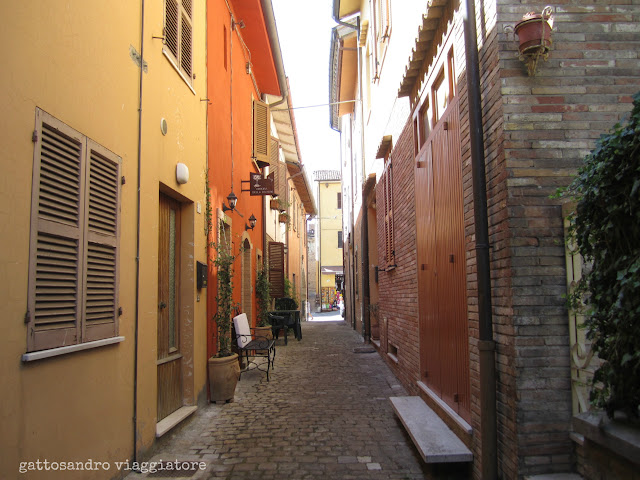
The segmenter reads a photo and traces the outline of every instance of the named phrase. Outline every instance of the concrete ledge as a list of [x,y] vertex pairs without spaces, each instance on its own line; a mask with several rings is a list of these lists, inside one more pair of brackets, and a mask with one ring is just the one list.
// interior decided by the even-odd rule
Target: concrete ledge
[[632,424],[623,417],[617,416],[613,419],[609,419],[605,413],[601,411],[593,411],[579,414],[573,417],[573,426],[577,433],[583,435],[585,439],[593,442],[625,458],[636,465],[640,463],[640,427]]
[[473,461],[473,454],[464,444],[428,406],[419,396],[408,396],[406,397],[391,397],[390,400],[396,413],[411,437],[423,459],[427,463],[440,463],[469,462]]
[[418,381],[417,386],[453,420],[463,431],[469,435],[473,434],[473,430],[471,426],[437,395],[422,381]]
[[159,438],[165,434],[189,416],[197,410],[197,406],[184,406],[172,413],[156,424],[156,438]]

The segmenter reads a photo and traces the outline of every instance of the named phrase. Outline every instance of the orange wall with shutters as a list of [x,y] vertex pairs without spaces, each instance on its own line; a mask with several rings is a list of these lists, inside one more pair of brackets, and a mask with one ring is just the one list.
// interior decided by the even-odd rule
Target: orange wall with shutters
[[[210,243],[217,241],[216,219],[226,216],[225,220],[231,227],[234,254],[238,255],[244,237],[248,239],[252,247],[251,259],[252,287],[255,288],[255,281],[257,250],[263,253],[267,250],[263,244],[264,209],[262,196],[250,196],[250,192],[242,192],[244,181],[248,181],[252,172],[259,172],[257,165],[252,159],[253,149],[253,101],[262,99],[264,93],[279,94],[279,86],[272,58],[257,54],[258,48],[269,44],[263,17],[255,12],[261,12],[259,1],[229,2],[230,10],[224,0],[208,1],[208,57],[208,169],[213,228],[209,239]],[[207,292],[208,342],[208,356],[215,353],[215,326],[212,319],[216,311],[215,301],[217,276],[214,267],[210,266]],[[235,266],[234,287],[234,301],[241,302],[241,262],[238,256]],[[232,190],[237,197],[237,211],[222,212],[222,205]],[[252,214],[258,219],[254,229],[245,231],[245,225]],[[232,15],[236,22],[243,20],[245,28],[232,28]],[[256,303],[254,294],[251,323],[255,324]],[[251,67],[255,80],[247,72],[247,64],[250,57],[252,62]]]

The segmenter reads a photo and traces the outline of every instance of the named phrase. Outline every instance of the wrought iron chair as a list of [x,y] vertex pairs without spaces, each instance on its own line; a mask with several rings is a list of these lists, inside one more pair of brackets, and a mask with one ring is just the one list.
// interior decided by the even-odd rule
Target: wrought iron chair
[[[267,376],[267,381],[269,381],[269,371],[273,366],[275,355],[275,340],[260,336],[253,335],[249,326],[248,319],[245,313],[241,313],[233,318],[233,323],[240,358],[244,354],[246,362],[246,367],[240,371],[240,378],[243,372],[253,369],[257,369],[266,372]],[[255,361],[259,358],[267,359],[259,362]],[[266,363],[266,370],[263,368]]]
[[280,329],[284,330],[285,345],[288,345],[288,330],[289,328],[293,329],[296,340],[301,340],[302,336],[300,318],[300,310],[298,310],[298,306],[294,299],[285,297],[286,298],[279,298],[275,300],[275,311],[269,312],[269,317],[273,332],[274,337],[278,339]]

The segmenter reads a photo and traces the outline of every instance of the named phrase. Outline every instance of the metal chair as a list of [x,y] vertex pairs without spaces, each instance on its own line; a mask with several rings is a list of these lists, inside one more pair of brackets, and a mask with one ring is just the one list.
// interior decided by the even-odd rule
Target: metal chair
[[[266,372],[267,376],[267,381],[269,381],[269,370],[272,368],[275,357],[275,340],[260,336],[253,335],[249,326],[248,319],[245,313],[233,317],[233,321],[238,350],[241,357],[244,353],[247,364],[245,368],[240,371],[240,378],[243,372],[253,369],[257,369]],[[263,358],[267,361],[256,362],[256,358]],[[266,363],[266,370],[263,368]],[[249,360],[251,356],[254,360]]]

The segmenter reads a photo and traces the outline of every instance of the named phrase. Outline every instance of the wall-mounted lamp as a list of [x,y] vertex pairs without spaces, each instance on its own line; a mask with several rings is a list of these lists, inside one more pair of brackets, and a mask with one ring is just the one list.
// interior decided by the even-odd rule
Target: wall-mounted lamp
[[248,220],[249,221],[249,225],[245,224],[245,231],[252,230],[255,228],[257,221],[257,220],[253,214],[252,213]]
[[231,192],[227,197],[227,199],[229,206],[228,206],[223,202],[222,208],[223,212],[228,211],[234,211],[237,204],[238,199],[232,190]]

